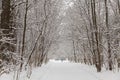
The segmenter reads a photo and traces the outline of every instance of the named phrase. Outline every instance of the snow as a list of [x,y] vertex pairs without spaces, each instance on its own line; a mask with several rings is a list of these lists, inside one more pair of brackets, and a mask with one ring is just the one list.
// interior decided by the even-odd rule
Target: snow
[[[97,73],[95,68],[93,66],[89,66],[84,64],[76,63],[69,62],[68,60],[64,61],[56,60],[58,61],[54,60],[50,60],[46,65],[44,65],[41,67],[36,68],[32,70],[32,73],[30,79],[29,79],[26,77],[26,73],[25,71],[21,73],[20,79],[19,80],[120,80],[120,72],[116,72],[103,70],[101,73]],[[0,80],[13,80],[13,77],[14,73],[9,73],[11,74],[3,74],[1,77],[0,75]]]

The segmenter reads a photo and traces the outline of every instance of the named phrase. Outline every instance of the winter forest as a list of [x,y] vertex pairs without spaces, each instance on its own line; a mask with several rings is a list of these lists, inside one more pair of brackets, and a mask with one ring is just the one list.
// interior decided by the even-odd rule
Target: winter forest
[[[61,60],[63,61],[66,60],[70,62],[65,64],[81,65],[88,66],[88,71],[90,67],[95,69],[96,73],[102,73],[102,71],[106,71],[115,72],[120,75],[119,68],[120,70],[120,0],[0,0],[0,76],[5,74],[9,75],[12,71],[14,73],[13,75],[14,79],[5,79],[6,80],[44,80],[42,79],[30,79],[31,75],[32,75],[33,69],[40,68],[42,73],[43,65],[47,65],[52,58],[57,61]],[[25,76],[26,74],[28,79],[20,79],[20,74],[26,70]],[[102,79],[83,79],[77,78],[80,80],[104,80]],[[76,80],[74,79],[59,79],[62,80]],[[120,79],[109,79],[112,80],[120,80]],[[4,80],[5,78],[0,78],[0,80]],[[52,64],[56,64],[54,67],[57,66],[58,68],[57,63]],[[82,68],[78,66],[78,70]],[[55,78],[50,80],[56,80]],[[63,64],[62,62],[58,65]]]

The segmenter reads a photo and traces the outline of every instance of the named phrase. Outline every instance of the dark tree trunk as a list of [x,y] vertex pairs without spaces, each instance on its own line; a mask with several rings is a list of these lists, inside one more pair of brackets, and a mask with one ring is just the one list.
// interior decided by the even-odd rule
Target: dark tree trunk
[[94,63],[97,69],[97,72],[100,72],[101,70],[101,54],[99,44],[100,43],[99,40],[99,35],[97,23],[97,19],[95,18],[97,18],[96,13],[96,1],[95,0],[91,0],[91,6],[92,20],[92,26],[93,24],[92,29],[92,42],[94,57],[94,61],[95,59]]
[[[11,8],[10,10],[11,1],[9,0],[2,0],[2,7],[1,18],[0,22],[1,20],[0,24],[1,22],[0,29],[0,40],[3,38],[11,38],[9,39],[14,38],[14,35],[12,33],[12,26],[10,25],[11,23],[10,24],[11,14]],[[3,52],[3,50],[5,50],[8,51],[6,50],[14,52],[15,50],[15,46],[12,44],[10,43],[14,41],[8,40],[5,41],[0,41],[0,57],[3,61],[4,58],[4,61],[6,57],[5,56]],[[8,59],[7,61],[9,61]]]
[[[2,7],[1,20],[1,26],[0,27],[3,29],[9,30],[10,28],[9,24],[10,22],[10,0],[2,0]],[[3,33],[7,34],[9,31],[7,32],[8,31],[3,31]]]
[[[22,39],[22,48],[21,57],[21,61],[23,61],[24,51],[25,47],[25,43],[26,33],[27,24],[27,20],[28,8],[28,0],[26,0],[25,10],[24,23],[23,27],[24,27]],[[22,70],[23,62],[20,64],[20,70]]]
[[[13,19],[15,18],[14,14],[13,15],[12,12],[14,13],[14,10],[13,12],[11,8],[11,0],[2,0],[1,5],[2,3],[1,9],[2,7],[2,11],[0,17],[1,15],[0,19],[1,17],[0,24],[0,58],[2,61],[6,61],[7,63],[11,63],[15,64],[16,63],[12,56],[14,55],[10,52],[15,52],[16,48],[15,49],[16,44],[15,46],[16,42],[16,38],[15,35],[16,37],[15,30],[13,28],[13,23],[14,23]],[[6,53],[9,53],[9,55],[4,54]],[[4,40],[1,39],[5,38],[4,39]]]
[[75,45],[75,41],[73,39],[73,49],[74,57],[74,61],[77,62],[76,50],[74,49],[76,49]]
[[105,6],[106,18],[106,22],[107,34],[107,39],[108,51],[107,50],[108,54],[108,60],[109,70],[112,70],[112,63],[111,52],[111,48],[110,35],[108,22],[108,9],[107,0],[105,0]]
[[120,15],[120,0],[117,0],[118,7],[118,11]]

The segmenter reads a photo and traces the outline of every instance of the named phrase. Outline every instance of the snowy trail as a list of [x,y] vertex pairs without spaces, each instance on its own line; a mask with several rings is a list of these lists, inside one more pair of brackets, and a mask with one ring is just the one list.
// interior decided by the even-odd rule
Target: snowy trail
[[100,80],[101,79],[98,79],[94,76],[83,70],[78,69],[74,63],[65,62],[61,63],[63,62],[60,63],[56,62],[50,62],[46,65],[50,67],[47,72],[48,73],[44,74],[44,78],[43,76],[42,79],[41,78],[37,80]]
[[[65,62],[50,60],[52,61],[50,61],[46,64],[41,67],[35,68],[32,70],[32,73],[30,79],[29,79],[25,76],[27,76],[26,72],[27,73],[26,71],[23,71],[20,76],[20,79],[19,80],[120,80],[120,72],[113,73],[115,72],[103,70],[101,73],[97,73],[95,68],[93,66],[89,66],[84,64],[76,63],[72,63],[68,61],[63,61]],[[14,80],[13,77],[14,74],[12,72],[9,74],[5,74],[1,76],[0,75],[0,80]]]

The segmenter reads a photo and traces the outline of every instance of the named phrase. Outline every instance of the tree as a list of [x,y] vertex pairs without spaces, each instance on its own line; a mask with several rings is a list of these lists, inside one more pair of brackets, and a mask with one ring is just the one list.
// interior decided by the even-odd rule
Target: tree
[[[14,67],[11,65],[15,65],[16,63],[16,59],[14,58],[18,55],[15,55],[16,49],[16,31],[15,27],[16,29],[15,22],[15,16],[16,18],[15,14],[15,10],[17,10],[12,8],[15,8],[11,5],[16,3],[14,3],[14,0],[13,1],[9,0],[8,0],[1,0],[1,7],[2,11],[1,9],[0,20],[0,61],[1,59],[0,66],[0,72],[1,74],[7,71],[8,73],[9,71],[10,70]],[[6,70],[6,68],[9,68],[9,70]]]
[[[27,22],[28,9],[28,0],[26,0],[25,9],[24,22],[23,27],[24,27],[23,31],[22,44],[22,48],[21,57],[21,61],[23,61],[24,51],[25,47],[25,40],[26,34]],[[22,70],[22,68],[23,62],[22,62],[20,66],[20,70]]]
[[109,30],[110,32],[109,26],[108,19],[109,21],[108,16],[108,7],[107,2],[109,1],[105,0],[105,6],[106,18],[106,22],[107,34],[107,40],[108,52],[107,50],[108,54],[108,58],[109,70],[112,70],[112,62],[111,49],[111,43],[110,40],[111,42],[110,38],[110,34]]
[[[13,54],[10,52],[14,52],[15,50],[15,41],[16,41],[14,33],[15,33],[15,29],[14,31],[12,24],[12,18],[13,20],[12,16],[14,15],[11,15],[11,11],[12,13],[11,8],[11,1],[9,0],[2,0],[2,7],[1,20],[0,31],[1,29],[0,38],[0,59],[5,60],[6,60],[9,62],[10,60],[11,59],[7,60],[7,56],[8,57],[11,57],[9,56]],[[6,51],[7,53],[9,51],[10,54],[9,55],[5,55]]]

